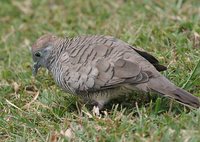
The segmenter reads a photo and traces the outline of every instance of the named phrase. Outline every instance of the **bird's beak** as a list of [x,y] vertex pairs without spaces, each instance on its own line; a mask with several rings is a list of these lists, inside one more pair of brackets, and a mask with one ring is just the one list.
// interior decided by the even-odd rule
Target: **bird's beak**
[[38,64],[40,63],[37,62],[35,63],[34,64],[32,70],[33,77],[34,75],[35,77],[37,73],[39,68],[42,66]]

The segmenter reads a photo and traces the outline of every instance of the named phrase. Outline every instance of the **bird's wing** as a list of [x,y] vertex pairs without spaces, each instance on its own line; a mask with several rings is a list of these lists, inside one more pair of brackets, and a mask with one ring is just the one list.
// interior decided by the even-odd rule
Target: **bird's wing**
[[[104,38],[99,40],[99,38],[95,43],[93,39],[92,42],[84,42],[84,44],[80,44],[75,46],[69,51],[67,52],[69,57],[68,63],[66,65],[68,69],[64,75],[65,82],[76,91],[95,91],[110,88],[114,88],[122,84],[128,83],[131,84],[136,84],[148,81],[151,73],[142,70],[142,68],[137,61],[138,59],[142,61],[146,61],[145,59],[134,50],[127,46],[127,44],[119,43],[115,41],[107,39],[108,38]],[[154,66],[152,65],[147,60],[147,64],[150,66]]]
[[155,57],[148,53],[139,49],[133,48],[135,47],[129,46],[132,48],[139,54],[147,60],[159,71],[163,71],[167,70],[167,67],[164,66],[159,63],[159,62]]
[[99,60],[96,65],[96,67],[99,73],[97,77],[95,79],[95,89],[101,89],[112,88],[117,87],[122,84],[135,84],[147,82],[149,80],[149,76],[148,72],[142,71],[140,66],[138,64],[122,58],[120,58],[114,62],[104,59]]

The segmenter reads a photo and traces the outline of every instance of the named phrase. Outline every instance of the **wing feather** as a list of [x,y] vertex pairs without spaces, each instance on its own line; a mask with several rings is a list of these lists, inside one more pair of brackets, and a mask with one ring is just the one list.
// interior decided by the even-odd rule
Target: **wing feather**
[[[114,39],[105,39],[105,37],[98,38],[94,36],[94,41],[90,36],[90,43],[83,41],[88,39],[86,38],[73,48],[67,48],[70,49],[68,58],[69,58],[64,66],[68,68],[64,76],[64,80],[74,89],[72,90],[81,91],[95,91],[104,89],[109,88],[114,88],[120,85],[125,84],[138,84],[143,83],[148,81],[150,76],[147,72],[142,70],[142,68],[138,62],[136,62],[140,56],[141,53],[143,56],[147,56],[148,60],[152,61],[154,63],[158,63],[156,59],[148,54],[142,52],[132,50],[127,44],[124,44],[118,40]],[[134,61],[133,58],[128,58],[124,55],[128,53],[133,57],[136,56]],[[142,56],[141,55],[141,60],[144,60]],[[73,42],[72,45],[76,45]],[[149,64],[152,65],[148,62]]]

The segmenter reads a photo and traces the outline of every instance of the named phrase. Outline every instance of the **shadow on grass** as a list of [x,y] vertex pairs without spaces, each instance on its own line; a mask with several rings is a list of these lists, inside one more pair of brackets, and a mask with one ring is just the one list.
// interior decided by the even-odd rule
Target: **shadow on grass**
[[[137,93],[138,94],[122,96],[116,99],[111,100],[109,103],[107,103],[101,111],[107,111],[110,115],[113,112],[117,105],[117,111],[121,111],[125,109],[125,113],[128,114],[132,113],[135,115],[139,114],[137,113],[138,109],[142,109],[145,108],[146,112],[149,114],[154,114],[158,115],[166,113],[170,113],[178,115],[185,111],[185,112],[189,112],[190,110],[190,108],[183,106],[185,105],[180,104],[177,102],[168,98],[163,97],[155,94],[151,94]],[[78,109],[80,109],[84,104],[78,102],[79,105],[78,106],[79,108],[77,108],[77,101],[75,98],[68,106],[68,107],[67,111],[72,112],[78,112]],[[86,108],[91,112],[93,107],[94,106],[90,104],[86,104]]]

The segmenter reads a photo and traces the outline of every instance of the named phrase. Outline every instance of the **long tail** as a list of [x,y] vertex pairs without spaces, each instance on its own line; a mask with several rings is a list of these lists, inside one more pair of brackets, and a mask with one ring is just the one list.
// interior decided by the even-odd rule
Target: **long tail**
[[156,92],[160,94],[171,98],[176,100],[181,103],[191,106],[195,108],[199,108],[200,106],[200,104],[199,99],[188,92],[176,86],[172,83],[166,78],[163,76],[161,76],[157,78],[151,78],[148,83],[148,88],[152,89],[151,90]]

